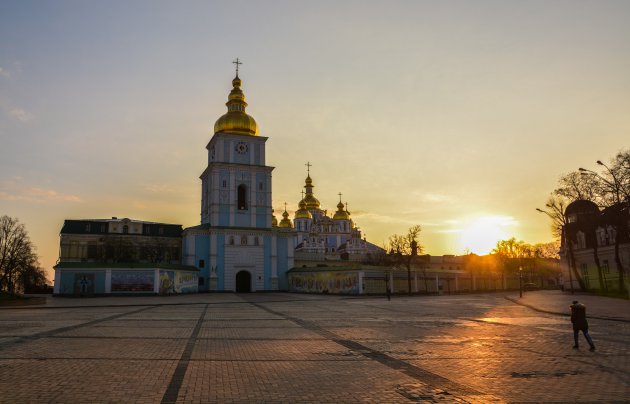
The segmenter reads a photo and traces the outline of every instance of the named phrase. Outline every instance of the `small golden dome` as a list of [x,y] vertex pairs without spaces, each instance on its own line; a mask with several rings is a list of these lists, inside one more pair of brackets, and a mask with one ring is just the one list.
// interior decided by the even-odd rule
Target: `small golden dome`
[[312,216],[310,212],[306,209],[307,203],[303,200],[302,199],[299,203],[299,208],[296,212],[295,215],[295,219],[312,219]]
[[220,132],[234,134],[257,136],[258,132],[257,122],[253,118],[245,112],[247,105],[244,94],[240,87],[242,82],[237,75],[232,82],[233,88],[229,95],[227,104],[228,112],[222,116],[215,122],[214,129],[215,134]]
[[320,207],[320,202],[312,195],[314,194],[307,194],[304,199],[306,209],[310,210],[313,209],[319,209]]
[[277,219],[273,213],[274,213],[273,208],[272,210],[272,227],[278,227],[278,223]]
[[286,210],[283,213],[283,218],[280,222],[278,226],[280,228],[293,228],[293,226],[291,220],[287,217],[289,217],[289,215]]
[[344,210],[344,204],[340,201],[337,206],[338,210],[334,213],[333,220],[349,220],[349,214],[348,212]]

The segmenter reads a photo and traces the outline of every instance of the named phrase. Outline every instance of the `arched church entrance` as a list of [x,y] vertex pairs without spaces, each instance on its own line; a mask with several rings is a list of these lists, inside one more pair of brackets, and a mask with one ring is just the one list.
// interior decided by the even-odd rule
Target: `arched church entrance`
[[236,273],[236,293],[247,293],[251,292],[251,274],[247,271],[243,270]]

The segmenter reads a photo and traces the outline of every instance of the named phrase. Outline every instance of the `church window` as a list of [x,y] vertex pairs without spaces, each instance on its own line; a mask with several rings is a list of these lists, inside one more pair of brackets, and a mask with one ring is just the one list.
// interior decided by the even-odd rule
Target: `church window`
[[248,243],[247,236],[241,236],[241,245],[247,245]]
[[123,228],[123,233],[126,234],[129,232],[129,229],[127,225],[124,225]]
[[234,245],[234,238],[235,237],[231,236],[229,238],[229,245]]
[[606,245],[606,240],[607,236],[605,230],[602,228],[598,228],[596,232],[597,238],[597,242],[598,246],[601,246]]
[[198,267],[200,268],[204,268],[205,264],[205,261],[203,260],[199,260]]
[[582,273],[582,275],[586,283],[588,284],[588,267],[586,263],[581,263],[580,265],[580,269]]
[[222,182],[222,187],[225,188],[227,187],[227,182],[228,181],[224,180]]
[[91,228],[91,226],[88,222],[88,224],[86,224],[85,229],[86,232],[90,232]]
[[242,184],[238,186],[237,193],[237,206],[238,210],[247,210],[247,189],[246,185]]
[[263,189],[263,182],[260,182],[259,185],[259,190],[262,191]]
[[203,277],[199,277],[198,280],[198,285],[200,286],[204,286],[204,279]]
[[585,234],[581,232],[578,232],[576,236],[577,240],[577,248],[583,249],[581,248],[586,248],[586,243]]
[[254,245],[257,246],[259,245],[259,239],[258,237],[254,237]]
[[609,226],[607,230],[607,232],[608,240],[610,244],[615,243],[616,237],[616,230],[611,226]]
[[607,259],[604,259],[601,266],[602,266],[602,270],[604,274],[608,274],[610,273],[610,269],[609,262]]

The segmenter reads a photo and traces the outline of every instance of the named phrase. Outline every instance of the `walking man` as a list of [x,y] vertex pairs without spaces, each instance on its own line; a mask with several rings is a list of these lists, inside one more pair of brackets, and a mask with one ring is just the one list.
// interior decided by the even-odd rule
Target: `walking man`
[[595,351],[595,346],[588,332],[588,323],[586,319],[586,309],[585,305],[575,300],[571,306],[571,321],[573,325],[574,339],[574,344],[573,349],[579,349],[578,339],[579,331],[582,331],[586,339],[590,346],[590,351]]

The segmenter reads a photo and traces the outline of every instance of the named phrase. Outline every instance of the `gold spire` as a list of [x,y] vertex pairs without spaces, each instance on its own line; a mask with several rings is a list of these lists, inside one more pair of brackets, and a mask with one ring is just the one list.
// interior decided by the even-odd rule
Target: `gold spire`
[[234,62],[236,65],[236,75],[232,82],[233,88],[229,95],[227,104],[228,112],[219,118],[214,125],[214,132],[217,133],[221,132],[225,133],[257,136],[258,132],[257,124],[253,117],[244,112],[248,104],[245,101],[245,97],[241,87],[242,82],[238,75],[238,66],[243,63],[237,58]]
[[291,220],[289,219],[289,215],[286,209],[286,201],[285,203],[285,209],[282,215],[283,217],[278,226],[278,227],[283,228],[293,228],[293,226]]
[[306,196],[303,199],[306,205],[305,207],[307,210],[320,209],[320,202],[314,197],[312,188],[314,188],[313,181],[310,176],[310,168],[312,165],[308,161],[306,165],[307,167],[307,177],[305,181]]
[[337,205],[338,210],[334,213],[333,220],[348,220],[349,216],[348,212],[344,210],[344,205],[341,201],[341,197],[342,195],[343,194],[339,193],[340,200],[338,204]]

